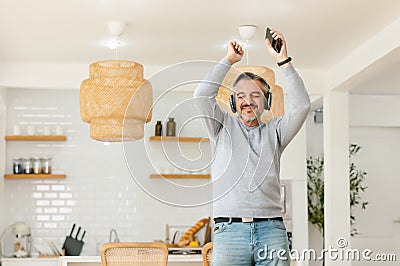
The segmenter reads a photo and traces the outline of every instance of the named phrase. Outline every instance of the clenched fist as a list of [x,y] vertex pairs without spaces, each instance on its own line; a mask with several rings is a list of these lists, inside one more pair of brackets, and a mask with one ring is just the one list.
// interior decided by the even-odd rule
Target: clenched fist
[[242,46],[237,42],[233,40],[230,40],[227,46],[227,52],[225,58],[231,63],[229,64],[233,64],[240,61],[242,58],[244,54],[244,51]]

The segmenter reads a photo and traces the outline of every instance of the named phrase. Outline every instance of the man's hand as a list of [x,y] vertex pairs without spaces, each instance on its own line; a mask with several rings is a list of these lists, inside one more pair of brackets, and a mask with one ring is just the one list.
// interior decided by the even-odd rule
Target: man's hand
[[[276,62],[280,62],[288,58],[287,48],[286,46],[286,42],[282,34],[279,32],[273,29],[271,30],[272,36],[276,41],[279,37],[282,41],[282,45],[281,49],[279,53],[276,52],[272,46],[268,38],[266,40],[266,45],[271,56],[275,58],[278,61]],[[285,66],[287,65],[289,64],[285,64]]]
[[229,42],[227,46],[227,52],[225,57],[230,63],[232,65],[237,62],[239,62],[242,58],[244,54],[244,51],[242,47],[238,42],[231,40]]

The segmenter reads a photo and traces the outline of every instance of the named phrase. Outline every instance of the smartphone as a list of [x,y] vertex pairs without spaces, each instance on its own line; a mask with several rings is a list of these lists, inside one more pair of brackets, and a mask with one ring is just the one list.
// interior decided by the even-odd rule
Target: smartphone
[[267,26],[265,39],[267,39],[268,38],[272,46],[277,53],[279,53],[281,49],[282,45],[282,41],[279,37],[277,40],[273,39],[271,32],[271,29],[268,27]]

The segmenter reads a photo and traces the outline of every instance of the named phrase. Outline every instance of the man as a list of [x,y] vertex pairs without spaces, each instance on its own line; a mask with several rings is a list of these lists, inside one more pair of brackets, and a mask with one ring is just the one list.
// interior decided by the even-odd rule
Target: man
[[215,99],[219,88],[231,65],[240,61],[244,54],[243,48],[235,41],[229,41],[226,56],[210,70],[206,78],[196,89],[194,95],[196,105],[200,113],[204,116],[214,153],[214,159],[211,172],[213,180],[213,215],[215,223],[214,232],[213,265],[290,265],[288,242],[286,231],[281,215],[279,175],[281,154],[287,145],[300,129],[306,118],[310,108],[310,101],[302,80],[292,65],[288,56],[284,36],[276,30],[272,30],[273,38],[282,40],[282,46],[279,53],[273,49],[267,38],[266,45],[269,52],[277,61],[282,70],[290,100],[290,108],[283,116],[273,119],[267,123],[260,121],[262,111],[269,106],[268,98],[269,86],[265,80],[258,76],[251,73],[241,74],[233,84],[232,109],[237,112],[237,117],[233,117],[219,108]]

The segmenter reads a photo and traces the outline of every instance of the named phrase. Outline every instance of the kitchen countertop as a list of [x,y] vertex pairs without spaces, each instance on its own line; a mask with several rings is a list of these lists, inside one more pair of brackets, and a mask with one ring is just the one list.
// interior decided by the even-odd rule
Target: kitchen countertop
[[[4,266],[11,265],[25,265],[27,262],[30,265],[47,265],[62,266],[75,265],[79,263],[83,264],[84,263],[100,263],[101,261],[100,256],[60,256],[62,257],[46,258],[2,258],[1,260]],[[186,255],[171,255],[171,253],[168,257],[168,262],[202,262],[202,254]]]

